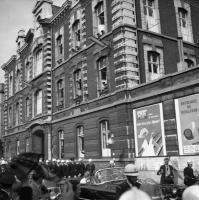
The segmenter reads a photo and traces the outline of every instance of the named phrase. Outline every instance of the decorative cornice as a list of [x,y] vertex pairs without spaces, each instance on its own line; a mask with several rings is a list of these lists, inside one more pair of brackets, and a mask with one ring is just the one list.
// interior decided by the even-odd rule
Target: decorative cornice
[[12,57],[5,63],[1,66],[2,70],[6,71],[5,70],[5,69],[12,61],[16,60],[17,56],[16,55],[12,55],[14,56],[10,56]]

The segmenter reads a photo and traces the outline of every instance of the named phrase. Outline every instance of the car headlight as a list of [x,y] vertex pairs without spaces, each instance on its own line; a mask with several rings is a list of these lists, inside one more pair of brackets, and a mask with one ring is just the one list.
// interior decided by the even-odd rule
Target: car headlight
[[176,194],[177,192],[177,188],[173,188],[172,190],[172,194]]

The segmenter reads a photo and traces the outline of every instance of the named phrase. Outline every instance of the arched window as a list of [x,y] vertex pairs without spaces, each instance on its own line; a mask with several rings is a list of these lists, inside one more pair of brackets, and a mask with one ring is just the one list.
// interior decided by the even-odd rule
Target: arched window
[[84,144],[84,131],[83,126],[79,126],[76,128],[77,134],[77,146],[78,158],[83,158],[85,153]]
[[108,60],[107,60],[108,58],[106,57],[102,57],[97,60],[98,76],[98,89],[99,91],[103,91],[108,89]]
[[64,83],[63,79],[61,79],[57,81],[57,105],[59,109],[62,109],[64,106]]
[[187,26],[187,19],[188,11],[186,9],[182,8],[178,8],[179,19],[180,27],[186,28]]
[[28,96],[25,101],[26,101],[25,104],[26,108],[25,106],[26,112],[26,117],[28,118],[30,115],[30,98]]
[[18,69],[16,73],[16,80],[15,78],[16,82],[15,80],[16,84],[16,92],[20,90],[20,70]]
[[82,96],[82,92],[83,88],[82,85],[82,73],[81,69],[77,69],[74,73],[74,98],[80,97]]
[[100,131],[101,139],[102,155],[104,157],[110,157],[111,155],[111,150],[109,141],[110,137],[109,121],[108,120],[104,120],[100,122]]
[[43,69],[43,61],[42,56],[43,58],[42,53],[42,49],[39,49],[35,51],[34,62],[34,76],[36,76],[42,73]]
[[12,96],[13,94],[13,77],[11,73],[9,76],[9,96]]
[[26,81],[29,81],[30,79],[30,63],[28,62],[26,63],[25,72],[25,77]]
[[13,122],[13,115],[12,106],[10,106],[8,110],[8,126],[11,127]]
[[35,92],[35,105],[34,103],[35,107],[35,115],[41,114],[42,112],[42,90],[39,90]]
[[15,117],[15,121],[16,125],[19,125],[20,121],[20,106],[18,101],[16,104],[16,110]]

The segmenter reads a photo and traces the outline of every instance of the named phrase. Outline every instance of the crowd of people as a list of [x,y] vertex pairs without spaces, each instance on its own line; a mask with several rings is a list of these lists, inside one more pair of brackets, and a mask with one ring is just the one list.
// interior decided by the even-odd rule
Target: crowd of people
[[61,178],[64,177],[68,178],[72,178],[83,177],[86,171],[89,175],[90,176],[94,176],[95,170],[95,165],[92,160],[93,159],[89,159],[88,162],[86,162],[82,159],[76,160],[75,162],[74,158],[69,159],[71,160],[66,160],[52,159],[52,161],[48,160],[44,161],[40,160],[40,163],[50,170],[49,171]]
[[[78,200],[80,193],[80,183],[86,183],[85,178],[94,176],[95,170],[95,165],[90,158],[87,162],[80,159],[76,161],[72,158],[69,160],[58,160],[52,159],[52,161],[45,160],[45,162],[40,159],[35,159],[34,154],[30,157],[19,155],[8,162],[0,158],[0,200],[45,200],[49,199],[49,191],[43,180],[47,180],[53,182],[59,185],[61,190],[59,194],[63,200]],[[141,200],[151,200],[150,196],[142,190],[142,182],[138,180],[139,172],[135,164],[127,164],[124,169],[124,174],[127,179],[116,187],[116,200],[123,200],[138,199]],[[188,160],[187,165],[184,169],[184,183],[188,186],[183,193],[182,198],[184,200],[194,200],[199,199],[199,186],[195,185],[196,178],[194,175],[192,167],[192,162]],[[156,173],[161,176],[160,181],[160,185],[169,184],[174,184],[174,168],[169,163],[169,158],[165,158],[164,163]],[[110,160],[110,167],[115,167],[115,163]],[[54,192],[53,196],[57,196]]]

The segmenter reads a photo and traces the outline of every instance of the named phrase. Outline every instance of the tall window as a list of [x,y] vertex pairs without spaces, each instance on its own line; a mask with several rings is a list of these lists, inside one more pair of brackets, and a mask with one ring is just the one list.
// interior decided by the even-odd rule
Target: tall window
[[59,56],[61,56],[63,52],[63,48],[62,39],[62,35],[59,35],[56,40],[57,40],[57,51]]
[[59,138],[59,158],[62,159],[64,158],[64,131],[63,130],[59,130],[58,132]]
[[30,98],[28,97],[27,96],[25,104],[26,108],[26,117],[28,118],[30,115]]
[[84,157],[85,152],[84,147],[84,131],[83,126],[78,126],[77,129],[77,145],[78,155],[79,159],[80,157]]
[[25,71],[25,75],[26,81],[29,81],[30,79],[30,63],[28,61],[26,64]]
[[104,7],[104,3],[105,2],[101,1],[95,6],[95,10],[97,19],[98,33],[100,34],[104,34],[105,32],[105,16]]
[[16,110],[15,117],[15,121],[16,125],[19,125],[20,121],[20,107],[18,101],[16,104]]
[[152,51],[149,51],[148,54],[148,69],[149,73],[155,74],[159,74],[160,70],[160,54],[156,52]]
[[8,110],[8,126],[11,127],[12,125],[13,120],[13,116],[12,107],[10,106]]
[[82,88],[83,90],[82,85],[82,76],[81,69],[79,69],[75,71],[74,74],[74,98],[81,97],[82,95]]
[[12,96],[13,94],[13,77],[11,73],[9,76],[9,96]]
[[15,80],[16,86],[16,92],[20,90],[20,70],[18,69],[16,73],[16,80],[15,78],[16,82]]
[[34,61],[35,61],[34,64],[34,76],[36,76],[42,73],[43,69],[42,53],[42,49],[40,49],[36,51]]
[[63,79],[60,79],[57,83],[57,105],[60,107],[58,108],[63,108],[64,104],[64,83]]
[[190,41],[192,41],[191,25],[191,21],[189,25],[189,13],[186,9],[182,8],[178,8],[179,25],[180,26],[181,34],[182,34],[183,40],[188,41],[192,42]]
[[143,0],[143,5],[145,18],[146,24],[146,28],[151,31],[158,32],[159,32],[160,25],[159,22],[160,24],[158,17],[158,9],[154,8],[156,7],[155,4],[156,0]]
[[110,157],[111,155],[111,149],[109,145],[109,122],[106,120],[104,120],[100,122],[100,132],[101,138],[102,152],[102,156],[105,157]]
[[73,28],[73,33],[74,47],[77,51],[78,50],[80,46],[81,36],[80,21],[79,19],[77,20],[73,23],[72,30]]
[[16,142],[16,154],[18,155],[20,152],[20,141],[18,139]]
[[30,146],[29,138],[26,138],[25,141],[25,152],[29,152],[30,150],[29,144]]
[[108,70],[107,66],[108,62],[107,57],[103,57],[101,58],[97,61],[97,63],[99,80],[99,90],[102,91],[108,89]]
[[42,90],[38,90],[35,94],[35,115],[41,114],[42,112]]

